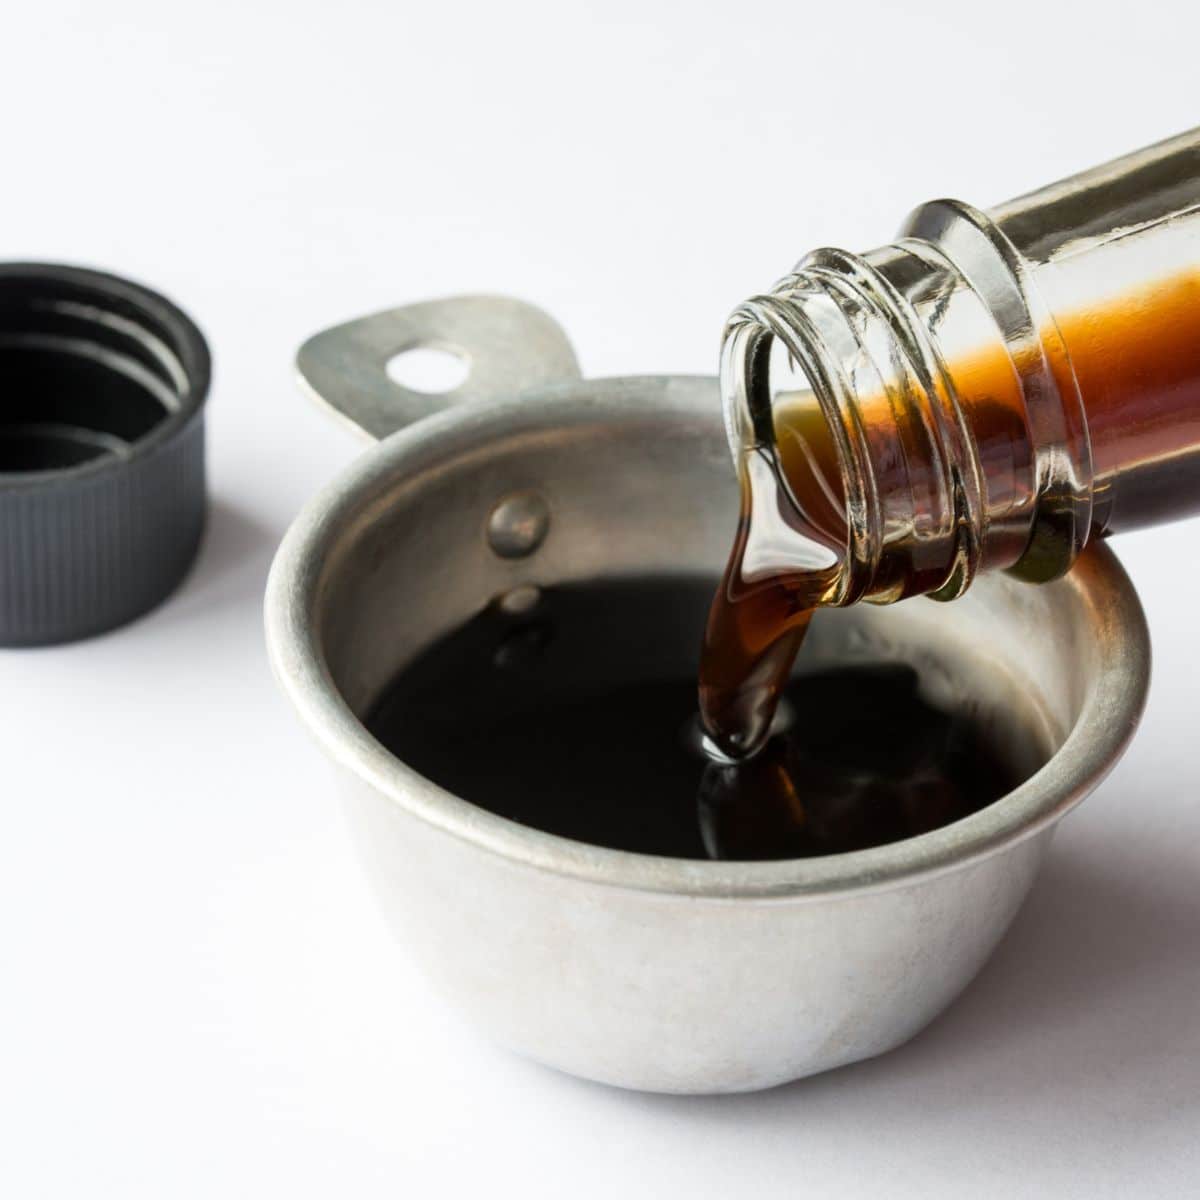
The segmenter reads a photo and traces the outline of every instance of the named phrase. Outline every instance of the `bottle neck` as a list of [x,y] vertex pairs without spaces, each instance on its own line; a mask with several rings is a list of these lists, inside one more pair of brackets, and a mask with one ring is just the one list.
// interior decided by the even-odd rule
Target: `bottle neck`
[[745,478],[775,480],[776,496],[751,495],[751,509],[763,514],[776,506],[797,537],[771,540],[776,574],[797,573],[809,542],[837,550],[840,565],[822,592],[822,603],[883,602],[922,592],[949,599],[962,593],[979,570],[1006,568],[1029,580],[1050,580],[1067,570],[1091,536],[1200,513],[1200,129],[1048,186],[984,213],[956,201],[936,201],[915,210],[895,242],[860,256],[828,249],[810,255],[771,291],[739,306],[727,327],[721,362],[727,425],[736,456],[759,465]]
[[[842,605],[862,599],[885,602],[923,593],[947,599],[959,596],[981,569],[1009,568],[1036,580],[1064,573],[1087,539],[1091,515],[1091,471],[1086,428],[1068,360],[1058,353],[1023,279],[1020,258],[983,214],[949,201],[918,209],[899,241],[861,256],[828,249],[810,255],[770,292],[738,307],[725,333],[722,372],[730,441],[739,458],[752,453],[772,463],[784,500],[811,526],[812,493],[838,497],[842,511],[842,569],[825,602]],[[839,534],[827,514],[820,533],[827,544]]]

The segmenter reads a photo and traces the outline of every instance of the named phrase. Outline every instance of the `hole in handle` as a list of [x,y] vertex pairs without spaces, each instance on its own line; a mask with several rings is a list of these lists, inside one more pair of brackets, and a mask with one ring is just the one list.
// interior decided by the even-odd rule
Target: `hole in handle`
[[449,393],[462,385],[471,370],[466,354],[451,348],[429,344],[420,344],[409,347],[390,358],[385,367],[388,378],[400,386],[415,392],[432,395]]

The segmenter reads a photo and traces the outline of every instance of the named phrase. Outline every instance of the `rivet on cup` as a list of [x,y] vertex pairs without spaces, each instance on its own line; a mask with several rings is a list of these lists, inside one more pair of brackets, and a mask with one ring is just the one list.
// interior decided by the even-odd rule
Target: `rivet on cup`
[[522,584],[510,590],[499,597],[496,602],[498,609],[507,616],[523,616],[537,608],[541,601],[541,590],[534,584]]
[[548,531],[550,520],[549,508],[541,495],[533,491],[521,491],[506,497],[494,507],[488,519],[486,529],[489,546],[499,556],[505,558],[521,558],[533,553],[542,543]]

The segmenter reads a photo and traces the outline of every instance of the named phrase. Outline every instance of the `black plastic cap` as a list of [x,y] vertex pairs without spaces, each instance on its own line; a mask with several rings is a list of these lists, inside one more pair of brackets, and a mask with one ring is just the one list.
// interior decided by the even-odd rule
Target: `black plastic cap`
[[210,381],[210,358],[205,340],[191,320],[169,301],[145,287],[101,272],[50,264],[0,264],[0,646],[60,643],[95,634],[132,620],[163,600],[180,583],[195,557],[205,523],[206,499],[203,412]]

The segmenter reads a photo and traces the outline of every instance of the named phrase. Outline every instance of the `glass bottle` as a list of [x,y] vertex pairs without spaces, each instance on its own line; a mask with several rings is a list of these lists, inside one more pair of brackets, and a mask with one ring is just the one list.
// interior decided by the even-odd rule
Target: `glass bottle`
[[890,601],[918,594],[953,600],[981,570],[1005,569],[1034,582],[1065,573],[1089,539],[1200,512],[1200,130],[1195,130],[984,211],[950,199],[924,204],[909,217],[896,241],[861,255],[825,248],[809,255],[772,290],[740,305],[727,326],[721,357],[726,425],[743,484],[743,522],[712,614],[701,672],[701,705],[711,737],[729,755],[751,752],[764,738],[774,702],[814,606]]

